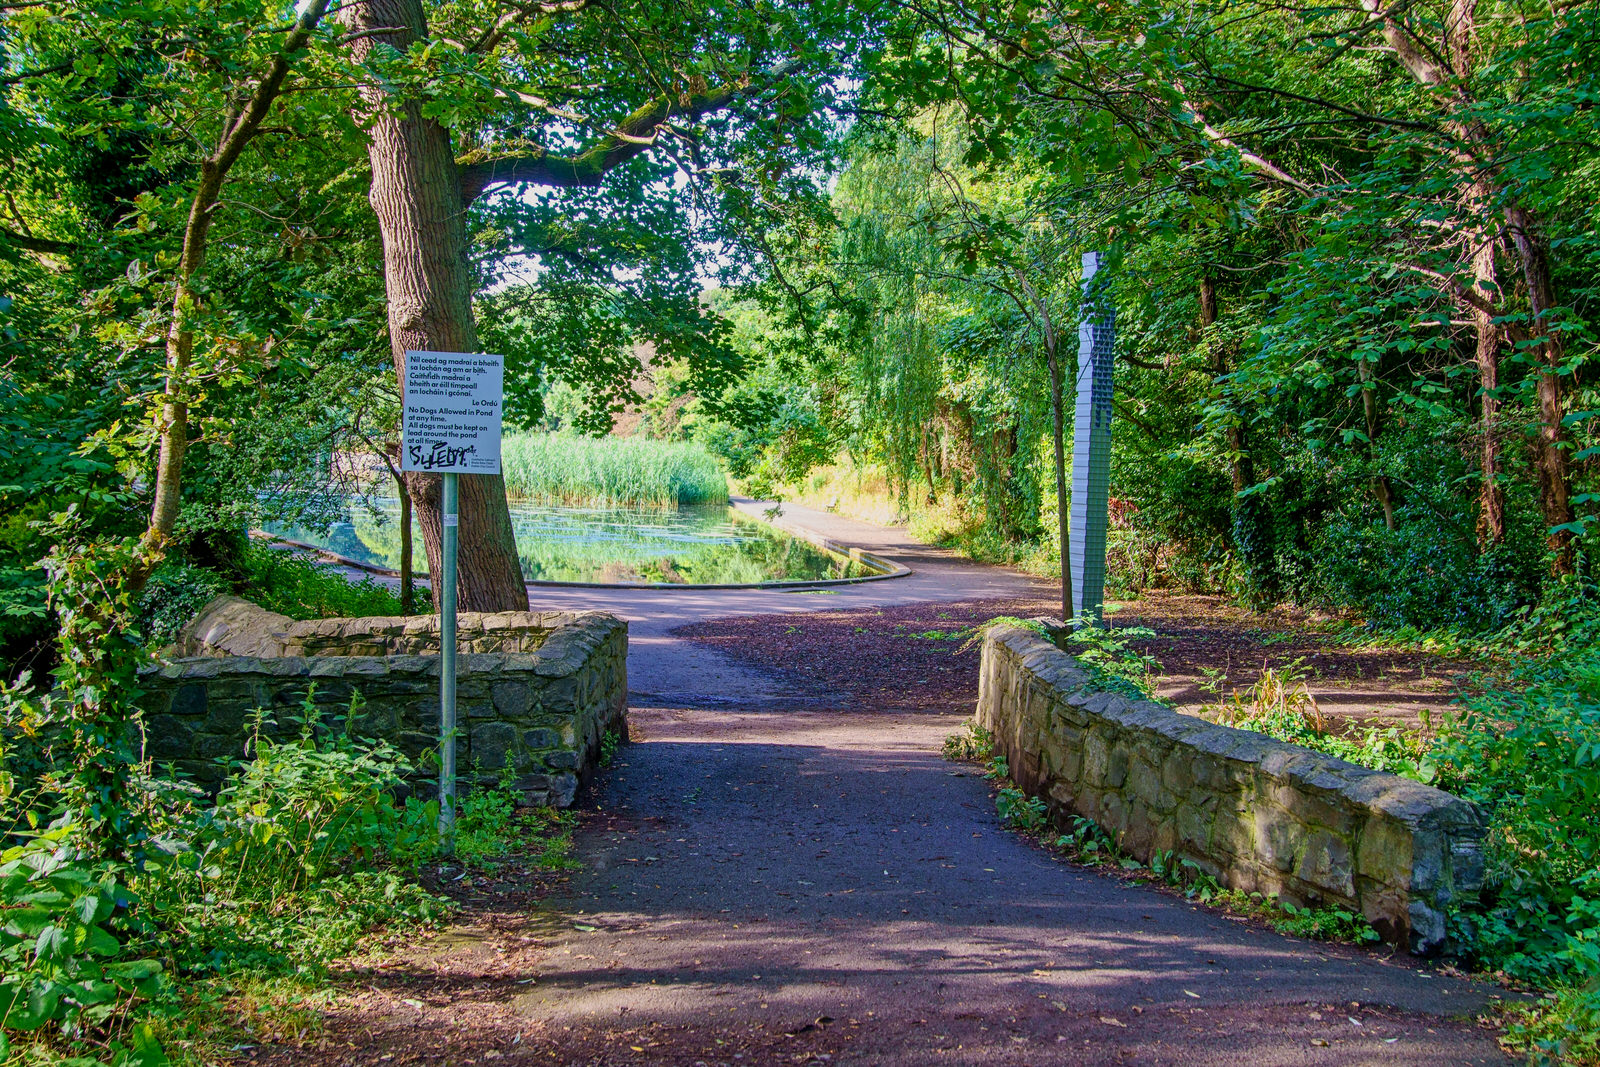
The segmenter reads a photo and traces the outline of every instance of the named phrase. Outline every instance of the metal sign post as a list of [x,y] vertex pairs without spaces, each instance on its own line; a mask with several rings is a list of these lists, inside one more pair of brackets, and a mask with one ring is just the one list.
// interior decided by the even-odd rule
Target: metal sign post
[[442,475],[441,499],[442,535],[441,539],[442,575],[438,591],[440,619],[440,744],[439,829],[447,841],[453,840],[456,786],[456,751],[457,559],[459,523],[458,516],[458,473],[448,472]]
[[433,589],[440,616],[440,732],[439,829],[449,843],[454,829],[456,786],[457,557],[459,526],[459,474],[499,474],[504,360],[499,355],[407,351],[404,384],[402,470],[441,474],[441,573]]
[[1079,331],[1080,342],[1076,380],[1076,402],[1071,500],[1071,567],[1072,607],[1075,621],[1093,617],[1098,623],[1103,609],[1113,385],[1114,311],[1093,280],[1101,265],[1102,253],[1093,252],[1082,255],[1083,310]]

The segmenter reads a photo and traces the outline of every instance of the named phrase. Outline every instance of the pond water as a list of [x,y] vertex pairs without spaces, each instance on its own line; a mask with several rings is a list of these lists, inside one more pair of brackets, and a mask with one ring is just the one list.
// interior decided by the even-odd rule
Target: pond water
[[[874,573],[873,569],[743,516],[724,505],[694,505],[675,509],[566,507],[511,502],[510,509],[523,573],[530,580],[594,583],[718,584],[851,578]],[[352,501],[343,520],[324,534],[299,528],[267,525],[268,533],[320,547],[359,562],[395,570],[399,565],[399,503],[392,498],[375,500],[375,508]],[[415,544],[416,570],[427,571],[419,533]]]

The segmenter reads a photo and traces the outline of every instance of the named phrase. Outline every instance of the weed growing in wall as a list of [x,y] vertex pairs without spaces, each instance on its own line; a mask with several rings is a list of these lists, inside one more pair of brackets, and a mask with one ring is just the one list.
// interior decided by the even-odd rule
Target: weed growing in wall
[[991,630],[1001,627],[1015,627],[1029,630],[1063,648],[1089,676],[1088,687],[1098,690],[1115,692],[1134,699],[1152,699],[1153,673],[1161,668],[1154,657],[1133,647],[1133,642],[1157,637],[1154,631],[1144,627],[1102,628],[1092,613],[1073,619],[1073,626],[1063,630],[1049,628],[1041,620],[1004,616],[996,617],[970,630],[959,632],[968,639],[958,651],[964,652],[981,644]]
[[455,829],[453,858],[471,869],[491,869],[515,851],[530,859],[538,866],[547,870],[571,870],[580,866],[571,856],[573,830],[576,826],[576,815],[549,808],[530,808],[523,806],[521,794],[515,787],[511,771],[508,767],[494,786],[482,785],[461,796]]
[[1091,686],[1098,690],[1115,692],[1134,699],[1150,699],[1153,692],[1153,674],[1161,668],[1154,657],[1133,647],[1133,641],[1155,638],[1155,631],[1144,627],[1100,627],[1092,614],[1074,621],[1078,624],[1062,634],[1062,646],[1091,676]]
[[996,794],[996,807],[1003,824],[1024,834],[1035,835],[1044,830],[1048,821],[1048,807],[1041,798],[1030,796],[1015,786],[1007,784],[1002,786]]
[[602,735],[600,739],[598,765],[602,768],[610,767],[614,761],[622,743],[622,736],[620,731],[614,730],[607,730]]

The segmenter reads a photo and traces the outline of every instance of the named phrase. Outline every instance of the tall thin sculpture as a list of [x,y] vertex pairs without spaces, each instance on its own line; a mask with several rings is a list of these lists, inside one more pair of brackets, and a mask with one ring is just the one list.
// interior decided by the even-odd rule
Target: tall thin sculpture
[[1101,266],[1102,253],[1092,252],[1082,255],[1083,314],[1080,321],[1071,499],[1070,559],[1071,563],[1072,606],[1075,618],[1100,618],[1103,608],[1113,384],[1114,310],[1095,278]]

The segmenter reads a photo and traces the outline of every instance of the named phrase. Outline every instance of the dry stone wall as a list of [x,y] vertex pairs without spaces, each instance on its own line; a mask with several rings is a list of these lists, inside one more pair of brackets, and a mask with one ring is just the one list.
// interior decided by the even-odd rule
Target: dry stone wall
[[1419,954],[1437,953],[1446,943],[1445,911],[1454,899],[1474,893],[1482,885],[1484,820],[1474,805],[1449,793],[1249,732],[1182,715],[1156,703],[1097,690],[1078,662],[1034,630],[1002,625],[984,638],[977,722],[994,733],[996,753],[1006,756],[1014,782],[1028,794],[1045,798],[1058,823],[1073,815],[1086,816],[1114,835],[1122,848],[1140,860],[1171,849],[1231,887],[1281,896],[1298,904],[1335,904],[1361,912],[1386,939]]
[[[347,619],[295,622],[234,598],[218,598],[184,630],[169,662],[143,676],[146,754],[161,766],[171,765],[202,784],[215,784],[224,773],[219,760],[242,755],[258,708],[270,719],[269,732],[288,733],[308,696],[323,719],[349,715],[349,728],[359,735],[387,739],[415,761],[437,746],[439,725],[438,617]],[[511,613],[460,615],[463,654],[458,658],[458,767],[497,780],[509,764],[513,781],[531,803],[566,806],[599,760],[603,736],[626,737],[626,623],[608,613]]]

